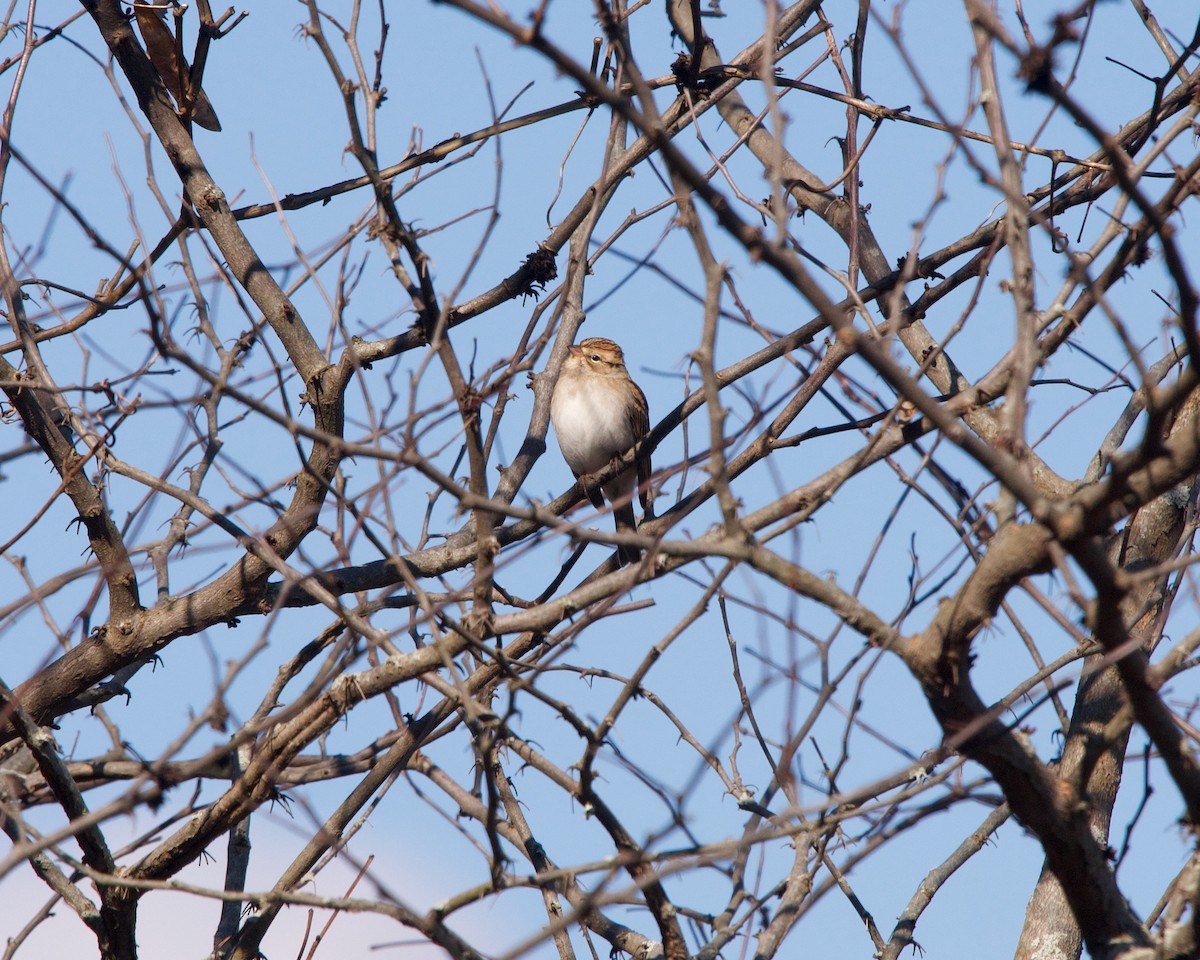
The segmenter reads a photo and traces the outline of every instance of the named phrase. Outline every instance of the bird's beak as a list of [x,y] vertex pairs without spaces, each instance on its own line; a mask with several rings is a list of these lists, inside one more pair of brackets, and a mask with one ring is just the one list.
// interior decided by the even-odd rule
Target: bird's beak
[[577,357],[584,355],[582,349],[577,345],[571,345],[569,348],[569,355]]

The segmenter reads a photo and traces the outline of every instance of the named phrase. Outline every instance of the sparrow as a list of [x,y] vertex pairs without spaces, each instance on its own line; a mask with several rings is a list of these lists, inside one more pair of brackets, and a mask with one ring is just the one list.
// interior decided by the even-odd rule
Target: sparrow
[[[617,532],[632,532],[636,528],[632,500],[635,488],[635,468],[631,466],[598,489],[586,478],[628,451],[649,432],[648,406],[644,393],[630,377],[619,345],[606,338],[592,337],[570,347],[551,400],[551,418],[561,452],[577,480],[583,478],[583,487],[594,507],[603,508],[605,496],[612,503]],[[636,479],[644,515],[651,516],[648,487],[651,470],[649,453],[637,456]],[[637,561],[641,554],[636,548],[618,545],[618,561],[623,565]]]

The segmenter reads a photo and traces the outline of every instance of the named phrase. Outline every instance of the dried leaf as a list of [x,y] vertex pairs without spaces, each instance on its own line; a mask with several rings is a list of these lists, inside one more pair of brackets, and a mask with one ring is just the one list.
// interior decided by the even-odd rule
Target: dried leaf
[[[167,7],[152,7],[144,3],[134,5],[137,23],[149,58],[181,110],[185,104],[184,92],[189,83],[190,71],[188,63],[179,53],[173,34],[162,18]],[[220,131],[221,126],[209,99],[202,89],[198,87],[192,92],[191,117],[195,123],[208,130]]]

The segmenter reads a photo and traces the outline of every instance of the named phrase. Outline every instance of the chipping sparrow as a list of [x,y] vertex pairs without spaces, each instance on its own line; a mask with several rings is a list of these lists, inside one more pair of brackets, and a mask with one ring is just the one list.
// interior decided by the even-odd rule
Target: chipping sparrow
[[[562,367],[551,402],[551,417],[562,454],[577,479],[584,477],[584,488],[594,506],[603,508],[604,499],[596,488],[587,482],[585,475],[596,472],[627,451],[646,435],[649,429],[648,407],[644,393],[630,377],[624,363],[622,350],[615,342],[604,338],[588,338],[573,346]],[[629,468],[604,484],[603,493],[614,505],[613,512],[618,532],[633,531],[635,526],[632,498],[635,487],[634,468]],[[650,515],[647,486],[651,470],[649,454],[637,458],[636,474],[644,514]],[[640,555],[636,548],[619,546],[617,555],[621,564],[636,562]]]

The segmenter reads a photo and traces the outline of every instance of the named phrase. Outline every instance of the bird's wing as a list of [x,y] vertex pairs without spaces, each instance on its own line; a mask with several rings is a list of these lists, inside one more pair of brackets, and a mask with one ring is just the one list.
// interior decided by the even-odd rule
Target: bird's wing
[[[649,493],[650,478],[652,474],[651,454],[647,451],[638,455],[636,462],[637,477],[639,496],[642,507],[644,518],[653,516]],[[649,422],[648,405],[643,391],[634,383],[633,385],[641,400],[641,404],[631,404],[628,409],[629,427],[636,443],[644,439],[649,431]]]

